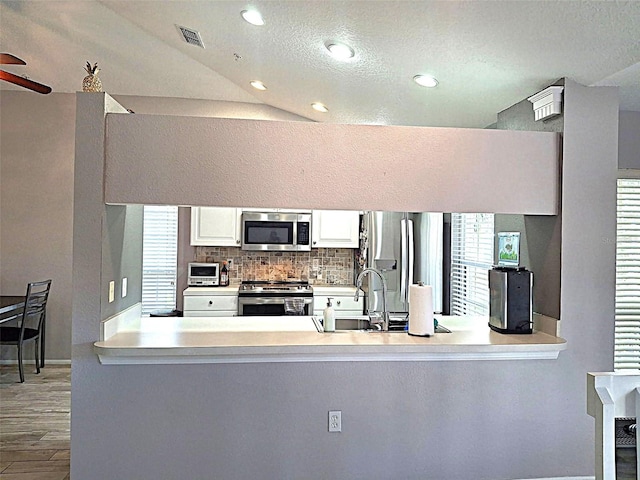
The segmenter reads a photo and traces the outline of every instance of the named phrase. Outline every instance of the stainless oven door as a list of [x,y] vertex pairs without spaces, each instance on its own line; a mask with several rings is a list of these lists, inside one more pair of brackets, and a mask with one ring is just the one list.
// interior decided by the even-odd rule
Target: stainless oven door
[[291,298],[296,299],[302,304],[301,315],[312,315],[313,311],[313,297],[250,297],[238,296],[238,316],[282,316],[292,314],[285,310],[285,299]]

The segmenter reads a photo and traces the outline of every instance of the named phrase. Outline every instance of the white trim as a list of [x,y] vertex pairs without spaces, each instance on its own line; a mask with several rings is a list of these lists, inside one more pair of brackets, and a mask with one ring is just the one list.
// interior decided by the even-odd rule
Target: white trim
[[[171,352],[161,351],[153,352],[147,351],[143,353],[133,351],[116,353],[107,348],[94,346],[94,349],[103,365],[148,364],[222,364],[245,363],[300,363],[323,362],[358,362],[449,361],[509,360],[554,360],[558,358],[560,350],[564,349],[564,345],[554,345],[552,350],[495,352],[434,352],[380,353],[379,351],[371,353],[303,353],[282,353],[283,347],[274,347],[272,352],[264,351],[257,353],[213,353],[191,354],[185,353],[172,355]],[[264,347],[259,350],[269,350],[270,348]]]
[[[615,461],[616,452],[615,429],[615,419],[619,417],[640,417],[640,370],[633,371],[597,372],[587,373],[587,414],[595,418],[595,462],[596,478],[603,480],[615,480],[616,476]],[[640,443],[636,441],[636,448],[637,468],[640,467]]]
[[551,86],[526,99],[533,104],[534,116],[536,121],[542,120],[562,113],[562,95],[564,88],[563,86]]
[[582,476],[578,477],[550,477],[546,478],[530,479],[519,479],[522,480],[595,480],[595,476]]

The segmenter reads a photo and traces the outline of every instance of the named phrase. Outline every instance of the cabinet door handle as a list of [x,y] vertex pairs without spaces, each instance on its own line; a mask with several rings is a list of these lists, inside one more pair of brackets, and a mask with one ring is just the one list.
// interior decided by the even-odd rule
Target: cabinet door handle
[[213,305],[213,301],[209,301],[209,305]]
[[339,306],[341,305],[341,301],[339,300],[336,302],[338,307]]
[[317,241],[313,241],[314,246],[316,243],[317,245]]

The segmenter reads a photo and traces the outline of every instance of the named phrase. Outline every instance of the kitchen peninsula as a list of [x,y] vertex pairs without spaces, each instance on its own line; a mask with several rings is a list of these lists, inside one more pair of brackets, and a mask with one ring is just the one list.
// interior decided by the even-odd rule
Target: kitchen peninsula
[[[593,420],[584,411],[585,371],[607,368],[610,349],[601,347],[613,338],[613,325],[603,321],[613,309],[612,284],[592,279],[613,278],[607,265],[615,258],[615,245],[601,241],[616,234],[613,222],[600,222],[614,183],[617,128],[601,132],[603,124],[617,126],[617,99],[608,89],[565,85],[565,134],[378,126],[307,125],[106,114],[115,110],[106,95],[77,94],[73,309],[72,476],[98,478],[557,478],[559,471],[575,476],[591,475]],[[562,248],[562,270],[552,278],[562,283],[559,314],[562,336],[568,340],[557,360],[305,362],[101,365],[95,350],[118,340],[118,332],[103,345],[98,334],[102,320],[125,312],[138,302],[140,204],[198,205],[219,207],[280,205],[284,208],[389,210],[389,211],[490,211],[534,215],[550,229],[552,247]],[[371,333],[294,332],[321,340],[354,336],[370,342]],[[130,292],[108,303],[109,282],[128,276]],[[327,411],[340,410],[344,421],[342,434],[327,434]],[[453,323],[442,320],[454,333],[416,340],[426,350],[428,343],[456,333]],[[320,346],[355,351],[369,346]],[[258,333],[263,343],[280,333]],[[243,332],[228,334],[237,339],[257,334]],[[386,174],[372,177],[372,164]],[[380,334],[379,341],[393,341],[392,334]],[[558,208],[562,172],[562,212]],[[597,219],[583,229],[588,214]],[[543,261],[552,248],[541,249]],[[164,338],[178,340],[169,330]]]
[[[404,332],[382,332],[350,331],[323,332],[317,317],[310,316],[256,317],[183,317],[151,318],[141,317],[138,307],[134,307],[102,323],[101,341],[94,343],[94,350],[103,364],[161,364],[297,362],[358,361],[423,361],[555,359],[566,346],[565,340],[539,330],[530,335],[504,335],[491,331],[487,324],[488,318],[473,316],[436,316],[440,324],[445,324],[452,333],[437,333],[429,338],[412,336]],[[555,320],[536,315],[534,322],[541,327],[553,324]]]

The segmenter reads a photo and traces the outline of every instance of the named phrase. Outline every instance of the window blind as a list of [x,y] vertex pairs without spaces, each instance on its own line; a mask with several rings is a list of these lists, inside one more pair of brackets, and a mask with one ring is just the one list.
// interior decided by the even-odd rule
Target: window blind
[[615,343],[614,364],[615,370],[626,369],[640,369],[640,179],[618,179],[617,200],[616,276],[615,319]]
[[176,301],[177,247],[178,208],[173,206],[144,206],[143,249],[142,296],[142,311],[143,315],[159,310],[164,311],[176,309]]
[[494,257],[494,214],[468,214],[452,213],[451,238],[451,315],[489,315],[489,307],[488,269],[492,268]]

